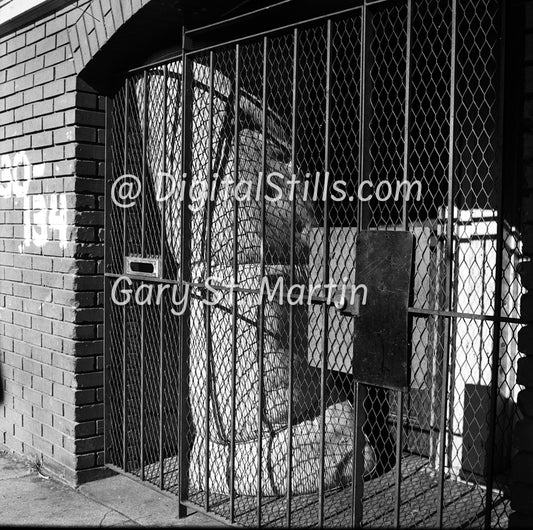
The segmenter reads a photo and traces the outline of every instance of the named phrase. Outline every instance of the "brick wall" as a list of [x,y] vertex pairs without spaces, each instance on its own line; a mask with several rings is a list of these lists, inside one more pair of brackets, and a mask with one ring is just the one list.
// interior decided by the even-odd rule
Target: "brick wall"
[[[102,270],[104,99],[76,77],[67,28],[78,22],[81,11],[67,7],[0,39],[0,153],[3,170],[0,193],[0,357],[5,394],[0,413],[0,442],[8,449],[40,460],[45,468],[73,483],[90,477],[95,467],[102,464],[103,434],[102,373]],[[20,168],[13,174],[11,167],[18,164]]]

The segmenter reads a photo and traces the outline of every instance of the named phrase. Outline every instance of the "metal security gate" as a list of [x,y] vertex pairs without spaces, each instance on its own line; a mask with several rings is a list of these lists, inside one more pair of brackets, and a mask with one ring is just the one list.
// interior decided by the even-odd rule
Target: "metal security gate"
[[[185,32],[182,55],[132,71],[108,106],[106,269],[106,464],[178,495],[181,502],[242,525],[289,526],[506,526],[509,511],[508,490],[512,430],[516,420],[518,303],[522,290],[516,270],[521,255],[515,205],[502,186],[501,137],[502,12],[497,0],[406,0],[366,2],[338,12],[201,48],[223,24]],[[410,308],[410,384],[404,390],[358,383],[352,376],[353,361],[366,353],[354,350],[355,321],[337,292],[342,285],[350,293],[358,291],[357,236],[362,230],[409,231],[415,238],[413,282]],[[285,286],[278,302],[264,295],[279,282]],[[327,285],[338,284],[335,296],[327,301]],[[302,294],[306,303],[291,303]]]

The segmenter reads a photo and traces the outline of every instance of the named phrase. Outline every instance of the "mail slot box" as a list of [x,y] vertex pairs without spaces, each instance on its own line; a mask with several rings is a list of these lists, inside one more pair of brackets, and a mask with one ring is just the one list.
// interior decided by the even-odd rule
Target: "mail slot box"
[[127,275],[150,277],[157,278],[161,278],[161,260],[159,257],[155,258],[146,258],[130,256],[126,256],[124,263],[124,274]]

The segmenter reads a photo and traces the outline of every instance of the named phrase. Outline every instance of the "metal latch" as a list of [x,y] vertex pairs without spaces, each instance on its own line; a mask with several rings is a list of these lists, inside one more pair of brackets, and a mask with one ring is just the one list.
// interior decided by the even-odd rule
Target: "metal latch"
[[[337,290],[330,298],[322,296],[311,295],[303,297],[312,304],[316,304],[327,305],[334,308],[344,316],[360,317],[361,295],[357,292],[353,293],[350,297],[348,297],[345,290]],[[286,295],[286,299],[292,298],[287,294]]]

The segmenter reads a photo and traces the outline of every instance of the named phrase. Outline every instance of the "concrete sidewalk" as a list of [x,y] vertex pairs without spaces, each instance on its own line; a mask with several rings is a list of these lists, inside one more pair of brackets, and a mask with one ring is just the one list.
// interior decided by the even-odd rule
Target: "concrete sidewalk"
[[76,489],[54,480],[44,478],[26,461],[6,452],[0,452],[0,525],[49,526],[160,526],[202,527],[211,526],[226,526],[200,513],[192,513],[183,519],[177,519],[178,507],[177,501],[126,476],[117,475],[83,485]]

